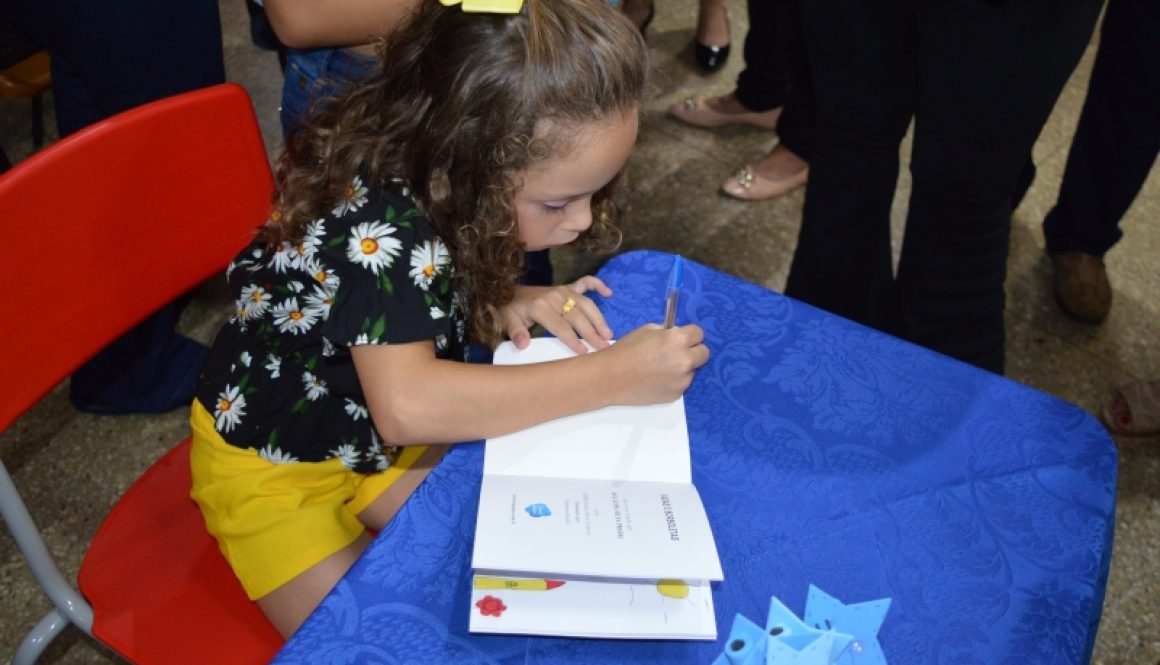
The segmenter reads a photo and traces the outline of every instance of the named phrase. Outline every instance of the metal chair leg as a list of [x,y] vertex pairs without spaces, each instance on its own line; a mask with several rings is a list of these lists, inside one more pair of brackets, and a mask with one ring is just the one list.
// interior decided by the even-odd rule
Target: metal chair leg
[[0,461],[0,514],[7,525],[31,572],[48,598],[59,612],[86,633],[91,634],[93,615],[92,608],[80,593],[66,579],[57,566],[40,535],[5,466]]
[[27,634],[14,655],[11,665],[33,665],[45,649],[70,623],[58,610],[53,609]]

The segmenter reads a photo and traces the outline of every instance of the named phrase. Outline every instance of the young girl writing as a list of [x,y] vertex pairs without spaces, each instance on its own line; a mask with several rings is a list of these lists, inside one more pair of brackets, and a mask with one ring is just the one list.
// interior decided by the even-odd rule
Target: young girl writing
[[[382,46],[382,68],[292,136],[279,163],[275,212],[253,243],[239,254],[226,271],[237,300],[236,314],[215,339],[191,413],[193,497],[245,589],[284,636],[299,625],[371,541],[366,529],[381,529],[438,460],[444,444],[493,437],[558,417],[615,404],[649,404],[679,398],[709,354],[696,325],[666,329],[648,324],[618,340],[586,293],[613,294],[593,275],[559,287],[519,285],[523,253],[577,241],[605,248],[619,239],[612,193],[635,141],[648,64],[641,37],[628,20],[602,0],[518,0],[508,13],[477,13],[422,0],[411,19]],[[523,348],[537,322],[580,354],[566,361],[520,366],[492,366],[462,363],[467,333],[492,346],[506,336]]]

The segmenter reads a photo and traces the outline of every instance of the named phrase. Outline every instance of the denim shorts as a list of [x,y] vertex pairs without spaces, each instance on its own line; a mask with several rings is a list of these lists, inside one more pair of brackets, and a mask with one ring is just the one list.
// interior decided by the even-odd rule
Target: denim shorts
[[311,49],[292,49],[288,51],[286,71],[283,88],[280,115],[284,137],[310,116],[317,101],[337,98],[348,90],[352,81],[358,80],[369,74],[379,64],[377,59],[349,49],[331,48],[315,48]]

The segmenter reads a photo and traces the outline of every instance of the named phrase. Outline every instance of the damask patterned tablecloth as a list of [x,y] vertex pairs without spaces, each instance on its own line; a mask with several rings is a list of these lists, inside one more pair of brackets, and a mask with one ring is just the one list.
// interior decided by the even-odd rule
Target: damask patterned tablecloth
[[[1114,445],[1101,426],[1079,408],[1041,392],[871,330],[688,260],[678,322],[702,325],[712,356],[685,395],[695,483],[704,499],[726,576],[713,590],[719,636],[716,642],[587,640],[469,635],[470,561],[483,454],[482,442],[455,446],[372,546],[286,645],[274,662],[286,664],[353,663],[709,663],[720,653],[736,613],[762,624],[774,595],[800,616],[811,583],[848,604],[890,597],[893,601],[877,636],[889,663],[1017,664],[1088,663],[1094,643],[1111,555],[1117,461]],[[618,335],[659,317],[672,254],[642,251],[616,256],[599,273],[616,293],[599,305]]]

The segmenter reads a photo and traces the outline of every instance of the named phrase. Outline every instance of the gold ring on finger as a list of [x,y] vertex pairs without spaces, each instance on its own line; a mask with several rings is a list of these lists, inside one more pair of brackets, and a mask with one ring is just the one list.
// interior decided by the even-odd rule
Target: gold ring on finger
[[572,311],[576,304],[575,300],[571,297],[568,297],[562,305],[561,310],[562,315],[567,315]]

